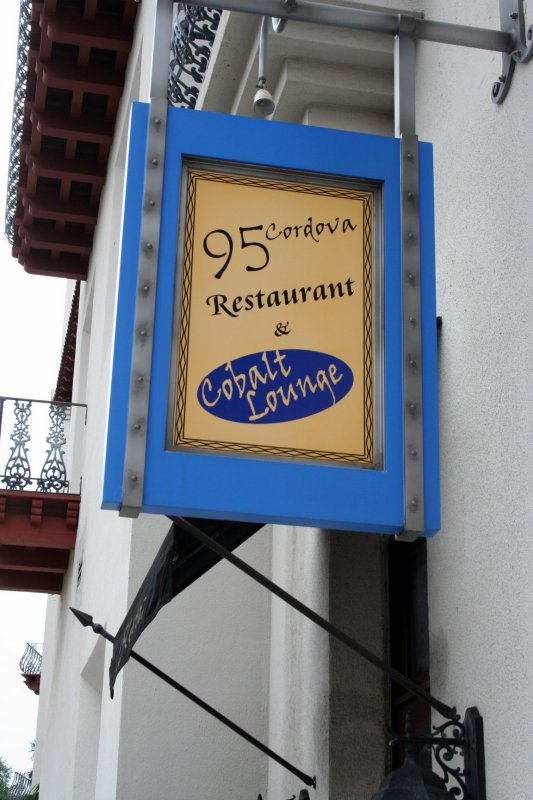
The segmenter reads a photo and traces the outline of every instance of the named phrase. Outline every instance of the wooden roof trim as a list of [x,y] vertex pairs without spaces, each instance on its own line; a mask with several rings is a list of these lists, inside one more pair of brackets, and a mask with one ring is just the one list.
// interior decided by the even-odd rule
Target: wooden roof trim
[[78,280],[74,291],[71,309],[69,317],[56,386],[53,397],[53,401],[72,402],[72,394],[78,320],[79,308],[80,284]]
[[[104,182],[115,120],[124,85],[126,62],[132,44],[137,3],[133,0],[110,3],[105,0],[69,0],[68,4],[51,0],[25,0],[26,28],[32,26],[26,37],[27,71],[24,100],[17,103],[22,119],[18,127],[18,186],[9,203],[10,229],[14,255],[29,273],[86,280],[101,192]],[[15,168],[14,162],[10,167],[12,175]]]

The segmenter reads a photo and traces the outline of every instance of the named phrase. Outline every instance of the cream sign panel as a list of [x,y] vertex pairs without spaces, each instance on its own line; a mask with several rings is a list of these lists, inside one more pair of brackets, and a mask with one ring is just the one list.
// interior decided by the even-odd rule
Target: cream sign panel
[[180,244],[178,249],[179,287],[175,310],[177,334],[173,356],[174,377],[169,417],[168,446],[173,449],[191,448],[352,463],[371,467],[380,465],[376,396],[376,321],[378,214],[379,193],[373,186],[313,179],[293,173],[253,174],[227,166],[192,163],[184,170]]

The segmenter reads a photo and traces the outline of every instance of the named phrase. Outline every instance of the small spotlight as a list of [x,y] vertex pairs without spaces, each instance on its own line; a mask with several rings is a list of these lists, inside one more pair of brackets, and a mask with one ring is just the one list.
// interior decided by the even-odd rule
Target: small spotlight
[[275,109],[275,104],[271,94],[265,86],[259,86],[255,94],[253,103],[254,111],[257,115],[264,118],[271,115]]

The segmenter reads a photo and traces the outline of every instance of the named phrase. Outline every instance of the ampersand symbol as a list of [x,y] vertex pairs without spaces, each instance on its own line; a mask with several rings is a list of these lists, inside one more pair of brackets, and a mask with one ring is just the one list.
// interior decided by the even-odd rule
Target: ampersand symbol
[[279,323],[276,325],[275,334],[277,336],[287,335],[291,332],[289,328],[289,322],[288,322],[284,324],[283,323]]

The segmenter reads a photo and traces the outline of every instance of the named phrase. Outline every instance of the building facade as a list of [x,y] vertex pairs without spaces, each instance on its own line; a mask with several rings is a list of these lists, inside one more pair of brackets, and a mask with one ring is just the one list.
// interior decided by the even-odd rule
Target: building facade
[[[488,799],[528,798],[532,781],[531,522],[532,345],[530,260],[533,249],[533,199],[524,187],[533,170],[532,105],[533,69],[519,64],[504,104],[491,103],[491,86],[502,70],[499,53],[418,41],[416,76],[417,134],[434,146],[439,361],[442,530],[429,540],[407,543],[383,535],[266,525],[237,550],[239,556],[459,712],[476,705],[484,719]],[[87,406],[87,425],[78,425],[68,459],[83,481],[76,539],[60,592],[48,601],[34,776],[43,800],[91,800],[204,797],[281,800],[299,794],[302,782],[130,660],[119,677],[112,701],[107,688],[111,646],[77,623],[68,608],[81,608],[112,633],[117,630],[170,524],[167,518],[145,514],[132,521],[100,508],[113,343],[130,107],[133,100],[149,101],[155,2],[144,0],[138,7],[112,138],[101,161],[107,163],[97,216],[83,231],[85,250],[70,274],[81,281],[72,399]],[[378,671],[231,566],[221,562],[164,608],[138,641],[136,650],[305,772],[317,776],[317,799],[370,798],[392,765],[385,730],[411,707],[422,725],[430,723],[428,713]],[[393,37],[289,20],[283,31],[269,36],[268,79],[276,104],[273,120],[389,135],[394,135]],[[213,28],[209,59],[195,109],[251,116],[257,75],[260,16],[224,11]],[[426,19],[499,29],[497,0],[383,2],[344,5],[424,15]],[[173,64],[175,101],[182,102],[198,84]],[[44,2],[51,18],[62,5]],[[193,50],[189,64],[204,57]]]

